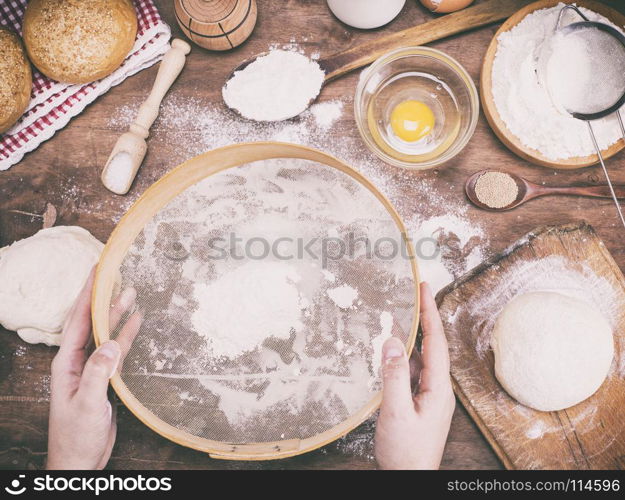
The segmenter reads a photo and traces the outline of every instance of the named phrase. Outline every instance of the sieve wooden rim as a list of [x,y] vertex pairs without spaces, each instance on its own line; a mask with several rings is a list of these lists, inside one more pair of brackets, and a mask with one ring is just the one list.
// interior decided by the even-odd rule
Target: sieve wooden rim
[[[562,160],[553,160],[546,157],[536,150],[526,146],[513,134],[509,130],[501,118],[496,107],[492,90],[492,70],[495,57],[498,47],[498,38],[501,33],[509,31],[518,24],[529,14],[537,10],[556,6],[560,3],[569,4],[574,3],[579,6],[587,8],[605,17],[621,28],[625,25],[625,15],[606,5],[592,0],[540,0],[524,7],[511,16],[496,32],[486,52],[481,70],[480,89],[482,108],[492,130],[505,146],[520,157],[532,163],[542,166],[558,169],[579,169],[597,164],[599,159],[596,153],[585,157],[574,157]],[[606,161],[625,147],[625,140],[620,139],[601,153]]]
[[[415,285],[414,317],[406,348],[410,355],[415,342],[419,320],[419,274],[413,246],[407,238],[407,230],[399,215],[388,199],[364,176],[346,164],[332,156],[315,149],[299,145],[275,142],[253,142],[222,147],[197,156],[179,165],[148,188],[121,219],[113,231],[106,244],[97,267],[92,299],[93,330],[96,346],[109,339],[109,317],[110,303],[117,273],[128,250],[140,232],[158,211],[187,188],[210,176],[230,168],[261,160],[276,158],[289,158],[309,160],[334,168],[348,175],[365,187],[379,200],[389,213],[400,230],[408,251]],[[218,441],[201,438],[181,430],[163,421],[138,401],[117,373],[110,379],[113,388],[126,407],[143,423],[162,436],[178,444],[208,453],[212,458],[236,460],[267,460],[291,457],[317,449],[343,436],[362,423],[379,408],[382,398],[381,390],[362,408],[347,419],[322,433],[307,438],[243,444]]]

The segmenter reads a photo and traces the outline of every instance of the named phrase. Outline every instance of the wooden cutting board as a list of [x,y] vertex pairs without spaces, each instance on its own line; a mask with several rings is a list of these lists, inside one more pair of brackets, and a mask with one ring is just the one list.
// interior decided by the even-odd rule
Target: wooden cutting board
[[[527,235],[503,253],[489,260],[441,291],[437,298],[450,348],[452,378],[456,394],[506,467],[510,469],[625,469],[625,278],[589,224],[579,223],[553,227],[541,227]],[[592,397],[573,407],[559,412],[540,412],[522,405],[508,395],[495,379],[493,354],[489,344],[494,321],[502,307],[516,295],[535,290],[558,291],[594,302],[613,324],[615,340],[615,359],[606,381]]]

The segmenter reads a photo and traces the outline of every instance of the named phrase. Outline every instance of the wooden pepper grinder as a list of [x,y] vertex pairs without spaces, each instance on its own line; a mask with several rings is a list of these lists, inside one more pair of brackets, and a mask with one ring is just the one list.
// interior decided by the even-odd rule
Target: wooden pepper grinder
[[185,35],[196,44],[204,48],[215,51],[222,51],[229,50],[243,43],[251,34],[256,23],[257,15],[257,7],[256,0],[174,0],[176,18]]

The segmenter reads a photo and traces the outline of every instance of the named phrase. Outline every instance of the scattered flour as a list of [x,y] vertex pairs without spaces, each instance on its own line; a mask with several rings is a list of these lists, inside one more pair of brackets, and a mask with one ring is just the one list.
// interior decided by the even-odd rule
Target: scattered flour
[[358,296],[358,290],[348,285],[341,285],[341,286],[327,290],[327,294],[338,307],[342,309],[348,309],[351,307]]
[[[425,255],[438,255],[435,259],[419,258],[421,279],[429,279],[434,289],[440,288],[465,272],[487,254],[488,239],[481,226],[469,217],[466,203],[457,186],[445,180],[435,171],[417,173],[390,168],[364,148],[359,137],[341,132],[336,126],[351,108],[350,98],[346,97],[327,106],[316,104],[295,119],[288,122],[259,123],[243,119],[211,101],[172,93],[164,101],[160,116],[152,130],[153,147],[164,148],[171,159],[170,165],[147,165],[142,174],[155,180],[172,167],[196,155],[217,147],[254,140],[278,140],[311,146],[334,155],[361,172],[391,201],[402,217],[413,240],[423,236],[435,239],[439,248]],[[335,418],[347,407],[355,409],[364,395],[340,389],[340,384],[349,384],[351,379],[337,379],[333,387],[305,376],[287,360],[253,351],[247,357],[252,356],[268,370],[275,370],[284,382],[274,379],[271,385],[259,392],[257,379],[229,380],[220,365],[214,366],[201,356],[186,362],[187,373],[205,373],[194,379],[176,378],[182,393],[188,393],[190,404],[201,404],[204,398],[192,383],[199,381],[208,390],[226,395],[228,388],[236,390],[236,400],[219,399],[220,415],[214,416],[217,422],[225,413],[236,432],[231,439],[239,438],[247,433],[244,423],[250,418],[258,419],[260,413],[273,405],[288,412],[319,411],[309,407],[328,390],[320,415]],[[341,333],[345,330],[341,310],[327,297],[338,313],[334,326],[338,336],[330,340],[349,361],[352,377],[368,380],[379,365],[382,345],[395,318],[385,310],[367,326],[373,338],[369,342],[375,362],[372,368],[359,363],[359,346]],[[343,452],[372,459],[374,421],[370,420],[335,445]],[[183,355],[182,346],[175,343],[167,348],[162,344],[155,346],[154,359],[165,360],[163,372],[178,366]],[[141,102],[137,100],[120,107],[108,126],[123,131],[133,119]],[[319,270],[320,279],[335,288],[345,283],[342,276],[334,270]],[[310,366],[308,372],[336,370],[330,360],[320,357],[317,368]],[[172,297],[172,308],[188,308],[188,299],[176,293]],[[305,395],[298,399],[281,400],[273,398],[285,392]],[[349,310],[350,316],[361,307],[365,295],[361,294]],[[202,271],[187,262],[184,267],[186,277]],[[208,416],[200,415],[196,425],[201,429]],[[273,234],[274,223],[267,220],[268,233]],[[309,309],[303,309],[302,322],[311,320],[306,315]],[[132,193],[123,200],[131,203],[136,196]],[[342,394],[343,402],[330,395],[337,393]],[[190,206],[191,214],[184,223],[194,224]],[[230,208],[224,206],[223,216],[227,218]],[[207,368],[215,374],[211,377],[206,373]],[[270,420],[265,428],[272,429]],[[145,245],[155,245],[150,239]],[[303,329],[295,335],[301,336]]]
[[393,322],[393,318],[391,314],[387,311],[383,311],[380,315],[380,320],[381,332],[380,336],[389,336],[392,331]]
[[[522,294],[538,291],[553,291],[594,304],[613,327],[625,321],[625,313],[622,309],[623,289],[618,281],[598,276],[589,264],[557,255],[541,256],[542,251],[538,250],[534,260],[510,259],[510,264],[504,272],[501,265],[496,263],[484,271],[477,283],[483,286],[488,283],[488,293],[466,293],[458,300],[444,301],[441,306],[441,314],[448,336],[453,375],[464,380],[463,388],[473,407],[485,420],[494,434],[502,436],[502,440],[523,436],[529,439],[546,438],[548,434],[556,433],[560,436],[570,436],[569,429],[579,433],[593,429],[593,435],[600,441],[592,444],[595,453],[609,446],[615,437],[614,433],[599,429],[602,409],[593,404],[579,405],[565,410],[571,426],[552,413],[536,412],[518,403],[512,407],[515,415],[510,415],[511,399],[506,393],[487,382],[479,363],[480,359],[488,365],[492,363],[491,340],[494,323],[502,309],[510,300]],[[605,384],[620,384],[619,379],[625,378],[625,336],[615,334],[615,358]],[[538,456],[523,453],[522,448],[518,455],[522,468],[548,468],[556,465],[549,456]],[[493,392],[483,393],[485,382]],[[473,356],[467,356],[468,348],[473,350]],[[571,456],[571,466],[575,467],[575,459]],[[558,439],[550,434],[549,439]]]
[[[408,260],[399,255],[391,261],[366,256],[366,246],[356,246],[354,255],[325,262],[314,256],[284,260],[289,254],[289,244],[280,247],[281,258],[242,258],[210,259],[208,241],[234,234],[242,244],[234,249],[248,248],[247,243],[260,237],[271,246],[282,237],[305,241],[327,237],[345,239],[351,232],[375,240],[382,236],[401,241],[400,233],[391,216],[368,190],[337,170],[304,160],[276,159],[241,166],[213,175],[172,200],[144,229],[124,260],[123,274],[146,306],[144,329],[150,332],[150,344],[125,360],[123,379],[139,380],[142,387],[159,387],[155,379],[168,386],[163,392],[183,406],[178,413],[187,415],[201,405],[209,412],[186,426],[201,437],[251,441],[295,438],[324,431],[361,409],[379,389],[379,347],[389,334],[394,321],[405,337],[414,319],[415,285]],[[167,408],[155,405],[149,409],[171,422]],[[224,422],[221,427],[209,425],[211,421]]]
[[223,88],[223,99],[229,107],[238,111],[243,117],[258,121],[279,121],[291,118],[305,111],[312,100],[318,95],[326,75],[317,63],[299,52],[276,49],[260,57],[244,68],[236,72]]
[[317,126],[322,130],[326,130],[332,126],[342,115],[343,103],[339,100],[333,100],[335,101],[323,102],[314,105],[309,109],[315,120]]
[[194,297],[199,306],[191,318],[196,331],[208,341],[212,354],[217,357],[235,358],[243,353],[256,350],[268,338],[288,339],[293,333],[301,329],[300,314],[304,308],[298,291],[295,285],[300,278],[295,269],[284,263],[265,261],[251,261],[226,274],[211,283],[196,283]]
[[[526,293],[538,291],[550,291],[559,293],[592,303],[598,308],[612,326],[615,326],[620,313],[617,293],[610,282],[598,276],[585,264],[572,262],[562,256],[550,256],[532,261],[522,261],[499,275],[494,288],[490,292],[464,305],[454,315],[453,320],[458,321],[462,315],[471,314],[471,324],[480,325],[471,334],[475,336],[475,349],[482,359],[490,349],[491,336],[494,323],[504,306],[516,296]],[[619,373],[622,369],[622,360],[617,359],[612,373]],[[619,350],[625,354],[624,349]]]
[[325,269],[323,269],[322,272],[324,276],[325,279],[330,282],[335,282],[336,280],[336,276],[332,273],[329,271]]

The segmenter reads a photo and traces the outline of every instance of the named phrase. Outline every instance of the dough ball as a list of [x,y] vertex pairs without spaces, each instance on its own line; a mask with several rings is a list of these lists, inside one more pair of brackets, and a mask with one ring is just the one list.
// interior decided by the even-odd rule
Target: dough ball
[[522,404],[541,411],[556,411],[570,407],[586,399],[596,392],[608,375],[614,354],[614,341],[611,327],[599,310],[589,303],[557,293],[549,292],[532,292],[517,297],[506,305],[496,320],[492,341],[495,359],[495,375],[505,390]]
[[23,22],[23,38],[31,61],[41,72],[50,78],[61,82],[76,84],[88,83],[105,77],[119,67],[133,47],[137,30],[137,20],[135,11],[131,0],[29,0]]
[[93,265],[97,263],[104,245],[83,228],[72,226],[59,226],[39,231],[33,236],[19,241],[8,247],[0,249],[0,323],[6,329],[16,331],[23,340],[30,343],[44,343],[48,345],[60,345],[62,328],[67,315],[84,284]]
[[20,38],[13,32],[0,28],[0,134],[12,127],[22,115],[26,109],[30,100],[32,81],[32,76],[30,64],[27,58]]

